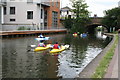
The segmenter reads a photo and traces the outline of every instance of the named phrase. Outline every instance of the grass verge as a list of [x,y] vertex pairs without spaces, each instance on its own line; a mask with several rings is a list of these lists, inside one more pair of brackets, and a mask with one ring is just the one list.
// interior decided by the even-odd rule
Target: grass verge
[[110,62],[114,54],[115,49],[117,44],[118,44],[118,34],[116,34],[115,37],[115,41],[111,48],[107,51],[106,55],[104,56],[100,62],[99,66],[97,67],[95,73],[90,77],[93,78],[103,78],[106,72]]

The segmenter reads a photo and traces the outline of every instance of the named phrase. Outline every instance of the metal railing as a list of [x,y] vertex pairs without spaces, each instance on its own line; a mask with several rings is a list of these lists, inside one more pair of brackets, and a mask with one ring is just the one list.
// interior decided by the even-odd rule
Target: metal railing
[[0,25],[1,30],[4,31],[23,31],[28,30],[26,31],[37,30],[47,30],[60,29],[66,29],[62,26],[58,27],[51,27],[45,26],[47,27],[41,27],[37,25]]

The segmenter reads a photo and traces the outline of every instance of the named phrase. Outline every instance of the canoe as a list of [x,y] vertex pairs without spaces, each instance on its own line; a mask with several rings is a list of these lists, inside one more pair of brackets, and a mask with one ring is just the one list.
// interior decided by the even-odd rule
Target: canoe
[[52,53],[58,53],[63,51],[68,48],[69,48],[69,45],[64,45],[63,47],[62,45],[60,49],[53,49],[49,52]]
[[46,37],[42,38],[36,38],[34,39],[39,41],[42,40],[49,40],[50,37]]
[[77,34],[73,34],[73,36],[77,36]]
[[87,34],[81,34],[81,37],[87,37]]
[[50,48],[51,48],[51,44],[49,44],[45,47],[37,47],[33,50],[36,51],[41,51],[46,50]]
[[52,53],[56,53],[61,52],[65,50],[65,46],[61,46],[61,48],[59,49],[53,49],[49,52]]

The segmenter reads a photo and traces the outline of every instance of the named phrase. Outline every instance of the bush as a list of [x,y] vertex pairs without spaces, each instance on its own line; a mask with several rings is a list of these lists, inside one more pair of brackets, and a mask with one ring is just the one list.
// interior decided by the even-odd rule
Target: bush
[[27,28],[23,26],[21,27],[19,27],[18,30],[30,30],[30,28]]

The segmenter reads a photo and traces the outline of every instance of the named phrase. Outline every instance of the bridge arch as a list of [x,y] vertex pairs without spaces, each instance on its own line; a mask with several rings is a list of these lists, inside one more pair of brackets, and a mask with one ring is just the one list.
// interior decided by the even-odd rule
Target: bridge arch
[[[102,26],[108,30],[106,31],[110,31],[107,27],[107,26],[102,24],[101,22],[103,18],[104,17],[90,17],[90,23],[89,21],[87,25],[86,23],[85,30],[86,28],[86,32],[93,33],[96,27],[101,26]],[[60,19],[61,25],[62,26],[64,27],[65,26],[61,23],[63,23],[65,19]]]
[[102,24],[101,22],[103,18],[104,17],[91,17],[90,20],[91,18],[91,22],[90,22],[86,25],[86,29],[88,33],[94,33],[95,32],[95,28],[99,26],[100,26],[104,27],[107,31],[108,32],[107,26]]
[[94,33],[96,28],[99,26],[101,26],[105,28],[105,31],[109,32],[108,31],[107,26],[102,24],[96,23],[98,24],[94,23],[96,24],[91,24],[86,26],[86,31],[89,33]]

